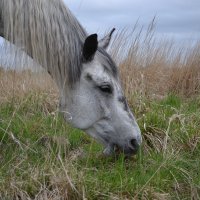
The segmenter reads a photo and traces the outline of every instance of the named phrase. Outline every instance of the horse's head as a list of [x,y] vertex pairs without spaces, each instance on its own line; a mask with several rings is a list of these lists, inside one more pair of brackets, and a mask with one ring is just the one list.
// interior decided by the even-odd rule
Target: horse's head
[[121,149],[126,154],[135,154],[137,151],[141,143],[141,133],[138,125],[128,105],[120,84],[118,70],[111,58],[105,50],[109,43],[113,31],[98,43],[96,34],[90,35],[85,41],[82,53],[82,71],[80,79],[69,93],[61,97],[60,108],[63,113],[66,120],[70,122],[73,126],[83,130],[90,135],[103,144],[105,147],[104,153],[108,155],[113,153],[116,147]]

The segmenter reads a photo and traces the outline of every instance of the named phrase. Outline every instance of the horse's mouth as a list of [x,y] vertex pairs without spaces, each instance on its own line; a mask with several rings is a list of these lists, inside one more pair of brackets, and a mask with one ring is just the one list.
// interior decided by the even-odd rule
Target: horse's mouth
[[126,156],[129,157],[136,154],[137,152],[137,150],[133,151],[132,149],[124,148],[121,147],[117,144],[110,144],[104,149],[103,153],[107,156],[118,155],[121,153],[122,153]]
[[115,144],[110,144],[104,149],[103,153],[108,156],[114,155],[115,154],[119,154],[123,152],[121,148],[120,149],[119,145]]

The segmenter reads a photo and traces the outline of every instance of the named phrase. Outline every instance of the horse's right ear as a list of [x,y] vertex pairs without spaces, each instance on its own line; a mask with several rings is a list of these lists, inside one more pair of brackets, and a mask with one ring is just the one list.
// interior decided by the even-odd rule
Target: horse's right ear
[[93,58],[97,50],[98,46],[97,34],[93,34],[89,36],[88,36],[85,41],[84,43],[83,50],[83,60],[87,62],[87,61],[91,61]]
[[108,33],[110,34],[107,34],[104,38],[99,41],[99,46],[105,49],[105,51],[108,47],[110,43],[113,33],[115,30],[115,28],[114,28]]

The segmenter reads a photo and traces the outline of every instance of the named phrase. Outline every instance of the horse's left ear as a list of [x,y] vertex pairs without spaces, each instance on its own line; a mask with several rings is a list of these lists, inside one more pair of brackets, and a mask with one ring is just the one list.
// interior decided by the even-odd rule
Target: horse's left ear
[[108,47],[110,43],[112,36],[112,35],[115,30],[115,28],[114,28],[108,33],[110,34],[107,34],[104,38],[99,41],[99,47],[101,47],[105,49],[105,51]]
[[85,41],[83,48],[83,57],[84,61],[91,61],[93,58],[97,50],[98,46],[97,34],[93,34],[89,36],[88,36]]

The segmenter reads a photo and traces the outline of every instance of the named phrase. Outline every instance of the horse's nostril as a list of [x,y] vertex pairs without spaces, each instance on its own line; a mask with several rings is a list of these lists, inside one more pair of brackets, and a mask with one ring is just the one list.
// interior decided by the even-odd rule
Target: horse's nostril
[[139,145],[136,139],[131,139],[130,142],[130,148],[134,150],[135,151],[137,151],[139,147]]

